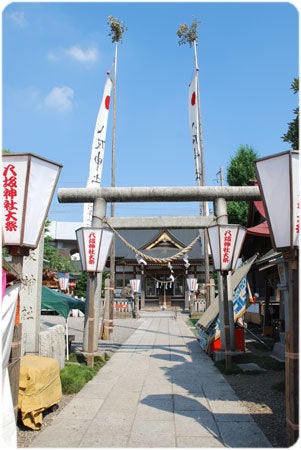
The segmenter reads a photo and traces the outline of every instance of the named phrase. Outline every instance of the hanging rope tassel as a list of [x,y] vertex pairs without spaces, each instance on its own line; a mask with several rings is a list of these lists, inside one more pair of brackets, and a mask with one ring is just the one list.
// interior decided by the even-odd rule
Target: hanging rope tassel
[[120,239],[125,245],[137,255],[150,262],[162,264],[163,263],[167,263],[178,259],[191,250],[191,249],[199,239],[200,238],[200,234],[186,247],[179,252],[174,255],[170,257],[164,258],[155,258],[147,255],[141,252],[132,245],[124,238],[109,224],[105,218],[103,220],[109,227]]

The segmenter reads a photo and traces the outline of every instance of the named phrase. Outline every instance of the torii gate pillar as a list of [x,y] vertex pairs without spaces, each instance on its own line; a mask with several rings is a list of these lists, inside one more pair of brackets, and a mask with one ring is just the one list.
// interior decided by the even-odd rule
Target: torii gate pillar
[[[98,273],[96,277],[96,286],[94,294],[94,300],[93,305],[89,298],[86,299],[85,308],[84,330],[83,339],[83,351],[88,353],[88,343],[89,337],[88,328],[89,308],[94,308],[94,351],[97,351],[98,343],[99,323],[101,308],[101,300],[102,278],[102,273]],[[107,203],[103,198],[96,198],[93,203],[92,223],[92,227],[96,227],[103,228],[103,219],[106,215],[106,211]],[[90,289],[90,279],[88,276],[87,287],[87,295],[89,295]]]

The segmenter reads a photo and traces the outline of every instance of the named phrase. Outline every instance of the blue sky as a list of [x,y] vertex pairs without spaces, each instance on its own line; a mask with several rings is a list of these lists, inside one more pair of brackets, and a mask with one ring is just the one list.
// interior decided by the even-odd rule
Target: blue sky
[[[222,166],[226,176],[227,166],[240,145],[249,145],[261,156],[286,150],[290,147],[280,139],[287,130],[287,124],[294,118],[293,109],[297,106],[298,98],[290,89],[291,82],[298,76],[298,12],[293,4],[283,2],[218,2],[169,2],[163,3],[115,2],[35,3],[16,2],[7,5],[2,12],[2,100],[3,104],[2,147],[15,152],[31,152],[63,164],[63,168],[58,187],[85,187],[87,181],[93,132],[105,82],[107,69],[111,71],[115,47],[110,38],[107,17],[111,15],[123,21],[127,28],[122,44],[118,46],[117,91],[116,186],[195,186],[194,162],[188,122],[188,86],[194,74],[193,50],[189,45],[179,46],[176,33],[181,23],[191,24],[195,18],[200,21],[198,46],[199,74],[205,162],[206,185],[217,185],[216,174]],[[174,214],[187,215],[199,213],[197,204],[116,204],[115,216],[133,216]],[[67,221],[82,221],[82,204],[59,204],[55,194],[49,214],[50,220]],[[102,186],[111,186],[111,155],[112,109],[109,120],[103,171]]]

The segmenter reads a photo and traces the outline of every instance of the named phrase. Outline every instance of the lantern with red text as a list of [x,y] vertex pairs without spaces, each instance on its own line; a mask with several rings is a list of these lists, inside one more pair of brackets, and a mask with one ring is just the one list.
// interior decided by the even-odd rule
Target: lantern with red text
[[239,225],[226,224],[228,225],[215,225],[208,228],[208,234],[215,270],[228,271],[235,269],[237,262],[243,243],[246,233],[246,229]]
[[76,234],[79,247],[82,269],[84,271],[92,273],[102,272],[105,266],[112,240],[113,232],[110,230],[102,228],[97,228],[83,227],[76,230]]
[[134,293],[136,293],[140,292],[140,288],[141,280],[139,279],[131,279],[130,282],[131,288]]
[[190,292],[196,292],[198,288],[197,278],[187,278],[186,280],[188,288]]
[[28,253],[30,249],[35,249],[38,245],[45,223],[56,185],[61,171],[62,165],[45,159],[30,153],[26,154],[19,154],[9,153],[3,155],[2,174],[2,230],[3,240],[2,245],[9,248],[11,253]]
[[299,247],[300,233],[300,214],[301,200],[300,196],[299,151],[289,151],[276,154],[256,160],[254,164],[259,186],[266,212],[273,245],[275,249],[279,250],[290,249]]

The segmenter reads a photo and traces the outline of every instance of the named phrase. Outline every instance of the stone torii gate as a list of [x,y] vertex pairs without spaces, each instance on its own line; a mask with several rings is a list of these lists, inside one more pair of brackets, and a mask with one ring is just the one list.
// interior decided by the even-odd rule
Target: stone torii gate
[[[115,229],[151,229],[155,223],[157,228],[181,229],[204,229],[211,225],[228,223],[227,208],[226,201],[253,201],[261,199],[259,188],[255,186],[219,186],[215,187],[209,186],[175,187],[118,187],[96,188],[59,188],[58,193],[58,199],[60,203],[93,203],[92,227],[104,227],[105,221]],[[212,201],[214,205],[214,216],[167,216],[145,217],[106,217],[107,202],[113,203],[120,202],[124,203],[133,202],[199,202],[202,201]],[[95,323],[99,324],[100,312],[100,301],[95,300],[101,298],[102,273],[97,276],[97,283],[93,306],[90,301],[88,294],[87,298],[84,331],[83,350],[88,353],[88,320],[90,308],[93,307],[95,312],[93,315]],[[223,322],[222,293],[219,287],[219,294],[220,302],[219,309],[222,332],[223,328]],[[97,351],[98,337],[98,325],[94,330],[94,351]],[[221,331],[222,348],[224,349],[224,335]]]

